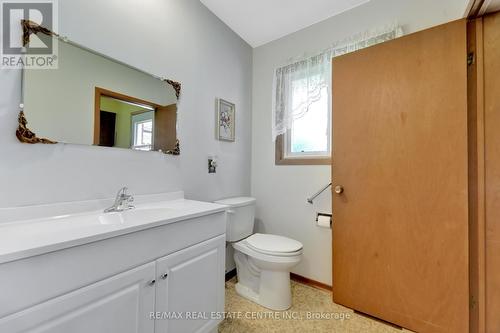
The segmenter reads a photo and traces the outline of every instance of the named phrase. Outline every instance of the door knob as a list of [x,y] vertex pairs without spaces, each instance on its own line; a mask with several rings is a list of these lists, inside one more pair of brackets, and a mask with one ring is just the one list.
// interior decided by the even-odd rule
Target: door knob
[[166,280],[168,276],[168,273],[163,273],[165,274],[161,275],[161,279]]
[[337,194],[341,194],[345,191],[344,190],[343,186],[339,185],[337,185],[336,187],[335,185],[334,192]]

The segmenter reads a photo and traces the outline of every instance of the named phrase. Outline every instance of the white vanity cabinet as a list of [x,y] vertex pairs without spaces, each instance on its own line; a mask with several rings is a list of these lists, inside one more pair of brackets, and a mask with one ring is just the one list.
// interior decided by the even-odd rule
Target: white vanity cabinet
[[156,288],[156,308],[160,316],[182,314],[183,318],[179,320],[165,317],[155,321],[155,333],[200,332],[207,332],[217,326],[218,322],[216,311],[224,312],[224,275],[225,237],[219,237],[214,239],[162,258],[157,261],[157,270],[159,279]]
[[109,333],[113,332],[128,333],[154,333],[154,322],[149,319],[149,313],[154,311],[155,305],[155,286],[150,284],[155,275],[155,263],[150,263],[107,279],[50,300],[8,317],[0,321],[0,332],[10,333],[25,332],[50,333]]
[[8,262],[0,262],[0,333],[148,333],[202,333],[215,331],[220,321],[216,314],[224,310],[225,222],[225,212],[221,209],[193,217],[105,239]]

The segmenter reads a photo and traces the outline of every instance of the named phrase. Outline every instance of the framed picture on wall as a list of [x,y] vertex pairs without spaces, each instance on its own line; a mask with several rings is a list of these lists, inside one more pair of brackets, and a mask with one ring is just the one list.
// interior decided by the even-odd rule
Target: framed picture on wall
[[235,104],[229,102],[219,98],[217,101],[217,125],[216,131],[217,139],[223,141],[235,141]]

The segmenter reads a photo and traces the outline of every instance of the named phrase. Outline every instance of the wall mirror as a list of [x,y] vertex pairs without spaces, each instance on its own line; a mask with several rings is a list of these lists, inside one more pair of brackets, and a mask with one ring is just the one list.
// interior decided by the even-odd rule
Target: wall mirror
[[47,70],[23,69],[23,96],[24,110],[21,110],[17,135],[22,142],[33,143],[52,143],[56,142],[89,145],[94,145],[148,151],[158,151],[175,155],[180,153],[179,143],[177,139],[177,103],[180,93],[180,84],[174,81],[160,78],[98,53],[52,33],[37,30],[29,33],[34,34],[49,34],[58,39],[58,68]]

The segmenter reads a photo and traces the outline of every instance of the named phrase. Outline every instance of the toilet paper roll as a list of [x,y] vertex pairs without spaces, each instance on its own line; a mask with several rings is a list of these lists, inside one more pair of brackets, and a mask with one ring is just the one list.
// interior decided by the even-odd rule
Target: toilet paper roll
[[326,228],[331,228],[331,222],[330,224],[331,218],[328,216],[320,216],[322,215],[318,216],[317,224],[319,227]]

